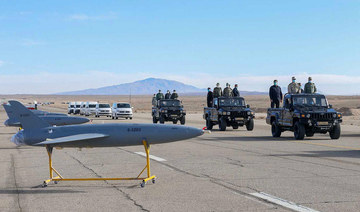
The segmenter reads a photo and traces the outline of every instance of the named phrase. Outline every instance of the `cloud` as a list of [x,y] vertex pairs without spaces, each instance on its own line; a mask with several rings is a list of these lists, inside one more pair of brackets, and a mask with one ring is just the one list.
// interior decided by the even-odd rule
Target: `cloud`
[[69,21],[70,20],[77,21],[87,21],[91,20],[98,21],[113,20],[118,18],[117,14],[112,12],[109,13],[104,15],[95,15],[93,16],[85,14],[75,14],[68,16]]
[[[171,80],[175,80],[201,88],[214,87],[218,81],[224,87],[227,81],[233,86],[236,82],[239,86],[240,90],[249,91],[262,91],[267,92],[274,79],[278,79],[281,87],[286,87],[291,80],[291,75],[283,75],[275,76],[269,75],[265,76],[243,75],[240,74],[229,77],[225,77],[213,74],[203,73],[199,73],[176,75],[164,73],[155,75],[150,73],[140,72],[142,73],[121,73],[94,71],[86,71],[88,72],[70,73],[58,73],[40,72],[32,74],[21,75],[13,74],[6,74],[2,75],[2,85],[0,88],[0,94],[48,94],[69,91],[71,91],[108,86],[140,80],[150,77],[162,78]],[[301,81],[304,85],[308,76],[312,76],[313,80],[316,84],[319,90],[325,94],[340,95],[360,95],[360,76],[333,75],[327,74],[311,74],[303,73],[295,75],[300,83]]]

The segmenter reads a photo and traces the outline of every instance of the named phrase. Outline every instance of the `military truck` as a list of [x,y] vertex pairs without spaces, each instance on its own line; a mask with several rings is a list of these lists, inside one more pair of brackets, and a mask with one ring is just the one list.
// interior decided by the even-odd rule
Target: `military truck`
[[249,105],[246,105],[243,97],[217,97],[219,98],[214,98],[213,103],[213,107],[204,107],[204,113],[203,117],[206,121],[206,129],[211,130],[213,126],[218,124],[220,131],[225,131],[226,127],[230,127],[230,126],[234,129],[238,129],[239,126],[246,126],[247,131],[252,131],[254,127],[254,123],[255,113],[251,110]]
[[172,99],[162,99],[157,101],[157,105],[152,108],[152,111],[153,123],[157,123],[158,121],[161,125],[168,121],[172,121],[174,123],[172,124],[177,124],[178,121],[180,121],[180,124],[183,125],[185,124],[185,119],[186,113],[180,100]]
[[311,137],[316,133],[320,133],[325,134],[329,132],[331,139],[339,139],[341,132],[342,114],[334,110],[331,105],[329,105],[325,96],[321,94],[307,94],[303,93],[299,94],[285,94],[283,108],[268,108],[266,121],[271,127],[272,137],[280,137],[282,132],[287,131],[293,131],[295,139],[299,140],[303,140],[305,136],[307,137]]

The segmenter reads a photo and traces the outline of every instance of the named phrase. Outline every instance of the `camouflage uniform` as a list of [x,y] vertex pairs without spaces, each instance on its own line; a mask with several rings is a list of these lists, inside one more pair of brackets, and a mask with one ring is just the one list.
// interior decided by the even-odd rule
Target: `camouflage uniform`
[[159,92],[158,94],[157,92],[156,99],[157,100],[164,99],[164,94]]
[[301,93],[301,87],[300,83],[293,82],[289,84],[288,87],[288,93],[290,94],[294,94]]
[[177,99],[178,98],[178,94],[175,92],[174,91],[171,95],[171,99]]
[[226,97],[232,97],[233,96],[232,89],[229,87],[225,87],[227,88],[224,88],[223,96]]
[[156,97],[155,95],[152,99],[152,105],[155,106],[157,105],[157,102]]
[[221,87],[215,87],[213,90],[213,96],[214,98],[221,97],[223,93],[222,94],[222,90]]
[[307,93],[316,93],[317,91],[317,89],[314,83],[310,82],[309,82],[305,84],[304,88],[304,92]]

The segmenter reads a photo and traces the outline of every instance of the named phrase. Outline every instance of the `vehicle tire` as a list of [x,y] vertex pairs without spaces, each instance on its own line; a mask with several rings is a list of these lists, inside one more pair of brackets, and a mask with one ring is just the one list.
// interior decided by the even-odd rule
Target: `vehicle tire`
[[246,127],[247,131],[252,131],[254,128],[254,121],[255,120],[251,119],[246,123]]
[[177,124],[177,120],[173,120],[173,124]]
[[158,121],[156,117],[154,115],[153,117],[153,122],[155,125]]
[[160,124],[164,124],[165,120],[164,116],[160,116],[159,120]]
[[313,131],[309,131],[305,133],[306,135],[306,137],[313,137],[314,136],[314,132]]
[[130,120],[132,120],[132,117],[130,117]]
[[125,118],[128,119],[128,117]]
[[225,131],[227,126],[226,120],[222,117],[221,117],[219,121],[219,127],[220,131]]
[[213,126],[213,124],[211,120],[210,121],[210,117],[207,117],[206,120],[206,127],[208,130],[212,130]]
[[233,125],[232,128],[234,129],[238,129],[240,127],[237,125]]
[[277,121],[273,121],[271,128],[273,138],[274,137],[280,137],[282,132],[281,133],[281,129],[280,126],[275,122]]
[[183,125],[185,125],[185,120],[186,122],[185,117],[186,116],[182,116],[180,120],[180,124]]
[[117,115],[115,118],[116,119],[118,119]]
[[294,126],[294,136],[296,140],[303,140],[305,136],[305,126],[299,122],[296,122]]
[[335,125],[329,133],[330,134],[330,138],[333,139],[339,139],[341,135],[341,128],[340,124],[336,124],[338,125]]

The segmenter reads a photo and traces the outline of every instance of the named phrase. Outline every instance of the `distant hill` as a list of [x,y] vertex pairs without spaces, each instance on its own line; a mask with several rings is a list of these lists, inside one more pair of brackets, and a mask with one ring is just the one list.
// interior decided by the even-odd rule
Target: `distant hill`
[[[154,78],[147,78],[147,79],[136,81],[131,83],[127,83],[116,85],[103,87],[99,88],[89,89],[74,91],[67,92],[57,93],[57,95],[129,95],[131,92],[131,95],[150,95],[156,93],[160,89],[164,94],[168,90],[173,91],[174,89],[179,93],[189,95],[202,95],[206,94],[207,90],[205,89],[198,88],[194,86],[185,84],[177,81],[171,80],[162,79]],[[263,95],[267,93],[262,92],[250,91],[240,91],[241,95]]]

